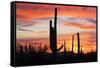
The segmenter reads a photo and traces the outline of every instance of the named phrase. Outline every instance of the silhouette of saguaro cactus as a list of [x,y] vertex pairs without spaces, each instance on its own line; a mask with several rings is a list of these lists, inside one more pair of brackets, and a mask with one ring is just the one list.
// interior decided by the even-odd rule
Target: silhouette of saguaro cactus
[[74,52],[74,33],[72,36],[72,52]]
[[67,53],[65,52],[67,52],[66,47],[66,42],[64,40],[64,55],[65,57]]
[[81,51],[80,51],[82,54],[82,44],[81,47]]
[[77,37],[78,45],[78,55],[80,52],[80,35],[81,34],[77,33]]
[[66,49],[66,42],[64,40],[64,52],[68,51]]
[[63,44],[58,50],[57,47],[57,25],[56,27],[57,21],[57,8],[55,8],[55,12],[54,23],[54,28],[52,25],[52,20],[50,20],[50,48],[54,56],[55,58],[56,56],[58,51],[59,51],[63,48]]

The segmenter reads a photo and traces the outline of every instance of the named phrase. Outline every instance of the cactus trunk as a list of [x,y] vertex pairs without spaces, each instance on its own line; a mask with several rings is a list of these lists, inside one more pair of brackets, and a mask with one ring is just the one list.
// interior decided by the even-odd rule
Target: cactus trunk
[[79,33],[77,33],[77,37],[78,45],[78,55],[80,52],[80,37]]
[[64,42],[64,54],[65,58],[67,55],[66,44],[65,40]]
[[74,52],[74,33],[72,36],[72,52]]
[[66,52],[66,42],[64,40],[64,52]]
[[82,52],[82,44],[81,46],[81,54]]

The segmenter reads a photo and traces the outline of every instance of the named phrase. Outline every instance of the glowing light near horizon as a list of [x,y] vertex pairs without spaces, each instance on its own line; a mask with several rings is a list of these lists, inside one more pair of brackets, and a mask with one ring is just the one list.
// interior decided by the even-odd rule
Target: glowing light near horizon
[[[58,41],[57,42],[57,46],[58,48],[62,45],[64,41],[66,41],[66,45],[67,51],[71,51],[72,47],[71,45],[72,41],[72,40],[71,36],[77,32],[84,33],[80,35],[81,37],[81,44],[83,53],[87,53],[92,51],[95,52],[96,50],[96,9],[94,6],[93,8],[89,7],[85,7],[71,6],[62,6],[54,5],[52,6],[48,5],[44,5],[44,6],[40,4],[36,5],[30,4],[25,4],[17,3],[16,8],[16,21],[17,19],[16,34],[17,42],[15,43],[20,43],[24,46],[26,42],[28,43],[32,43],[37,42],[37,43],[42,42],[43,46],[45,43],[48,47],[50,46],[49,43],[49,24],[50,20],[54,21],[54,13],[53,9],[56,7],[60,9],[58,10],[57,23],[57,37]],[[77,39],[75,35],[74,46],[74,53],[77,53]],[[41,8],[39,9],[34,8],[34,6],[40,7],[41,5]],[[48,52],[51,52],[49,47]],[[25,5],[29,6],[25,8]],[[64,49],[60,50],[63,51],[63,50]],[[26,39],[27,41],[25,41]],[[32,46],[34,46],[33,44]],[[30,40],[31,39],[33,40]],[[20,40],[22,41],[19,41]]]

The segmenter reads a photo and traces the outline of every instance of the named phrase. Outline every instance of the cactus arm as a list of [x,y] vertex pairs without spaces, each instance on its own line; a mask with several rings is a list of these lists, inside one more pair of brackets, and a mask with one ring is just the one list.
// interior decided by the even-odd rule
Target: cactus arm
[[63,48],[63,44],[61,47],[56,50],[59,51]]

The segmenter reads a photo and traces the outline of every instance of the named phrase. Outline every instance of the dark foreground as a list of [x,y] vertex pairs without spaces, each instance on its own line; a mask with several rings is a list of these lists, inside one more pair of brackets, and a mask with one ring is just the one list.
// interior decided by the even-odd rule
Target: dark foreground
[[95,52],[88,53],[86,54],[82,54],[84,53],[77,54],[70,52],[63,52],[57,53],[57,57],[55,59],[54,56],[53,57],[52,53],[49,53],[35,52],[23,53],[25,52],[21,53],[16,53],[16,58],[15,63],[16,61],[16,66],[21,66],[36,65],[41,65],[56,64],[70,63],[74,63],[87,62],[93,62],[97,61],[97,53]]

